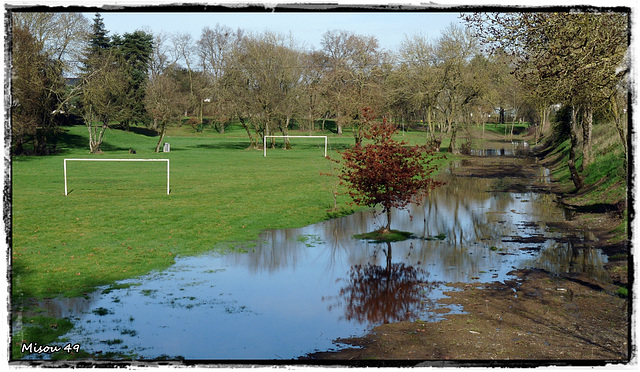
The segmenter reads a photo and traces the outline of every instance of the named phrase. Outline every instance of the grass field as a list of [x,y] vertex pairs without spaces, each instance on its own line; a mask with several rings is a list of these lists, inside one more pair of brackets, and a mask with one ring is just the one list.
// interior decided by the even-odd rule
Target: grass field
[[[164,140],[172,145],[169,153],[154,153],[158,137],[112,129],[107,132],[103,155],[89,155],[85,126],[66,127],[58,143],[60,154],[44,157],[16,157],[12,159],[12,251],[12,295],[14,300],[30,297],[78,296],[89,292],[95,287],[168,267],[178,255],[193,255],[212,250],[224,250],[252,243],[263,229],[305,226],[328,218],[334,203],[333,191],[336,180],[321,173],[332,173],[333,163],[324,158],[324,142],[317,139],[292,139],[293,150],[270,149],[266,158],[260,150],[247,150],[249,142],[240,128],[228,128],[224,136],[210,132],[196,133],[191,127],[173,128]],[[166,164],[158,162],[68,162],[69,196],[64,195],[63,158],[166,158],[170,160],[171,194],[166,195]],[[329,136],[330,156],[337,158],[336,150],[350,146],[354,140],[348,133],[339,138],[326,131]],[[425,142],[426,133],[407,133],[404,137],[414,143]],[[337,204],[348,211],[348,197],[340,194]]]

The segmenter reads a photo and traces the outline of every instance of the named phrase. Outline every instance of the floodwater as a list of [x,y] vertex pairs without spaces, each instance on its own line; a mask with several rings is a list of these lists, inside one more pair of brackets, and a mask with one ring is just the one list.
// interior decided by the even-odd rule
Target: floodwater
[[[336,339],[363,335],[373,327],[383,323],[406,320],[438,321],[448,311],[435,303],[452,289],[446,283],[504,281],[512,278],[508,272],[522,268],[541,268],[553,273],[582,272],[601,280],[606,277],[603,266],[607,259],[597,250],[583,248],[585,236],[566,236],[548,227],[546,223],[566,219],[565,211],[557,205],[554,196],[534,192],[514,193],[494,192],[503,180],[449,177],[446,186],[435,190],[422,204],[392,215],[392,228],[413,233],[417,238],[390,244],[356,240],[353,235],[374,230],[384,224],[384,217],[373,212],[361,213],[296,229],[265,231],[256,244],[244,246],[246,253],[206,254],[195,257],[179,257],[170,269],[119,283],[118,288],[103,288],[86,299],[51,300],[40,304],[53,316],[71,318],[76,326],[65,338],[67,342],[80,345],[82,350],[116,359],[184,358],[190,360],[257,360],[292,359],[317,351],[336,350],[343,346]],[[548,173],[541,169],[541,180],[548,179]],[[460,308],[452,307],[451,312],[462,312]]]

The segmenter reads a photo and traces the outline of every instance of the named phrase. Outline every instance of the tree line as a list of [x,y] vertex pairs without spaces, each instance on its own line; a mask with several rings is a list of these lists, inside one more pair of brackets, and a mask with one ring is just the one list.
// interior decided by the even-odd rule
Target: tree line
[[624,154],[626,169],[628,161],[628,138],[627,106],[629,99],[629,12],[602,12],[594,10],[589,12],[545,13],[476,13],[466,16],[466,21],[475,31],[476,35],[489,50],[506,52],[513,57],[513,71],[518,80],[535,98],[540,112],[547,116],[546,109],[555,103],[562,105],[567,118],[559,121],[565,126],[558,128],[571,138],[568,164],[572,180],[577,190],[583,186],[581,177],[576,166],[577,152],[582,151],[582,167],[584,168],[593,162],[595,157],[592,150],[592,131],[595,117],[612,122],[619,134]]
[[[530,122],[538,134],[549,129],[553,105],[571,108],[570,134],[576,149],[578,134],[584,143],[585,163],[593,159],[589,144],[594,117],[613,121],[626,147],[628,140],[625,121],[628,35],[628,14],[616,12],[552,13],[465,13],[463,25],[451,25],[433,39],[421,34],[406,35],[396,51],[383,50],[374,37],[343,30],[325,31],[318,49],[307,48],[292,36],[270,32],[252,33],[218,24],[204,28],[197,39],[187,33],[166,34],[143,31],[110,36],[99,13],[91,23],[78,13],[12,13],[12,63],[12,152],[26,153],[25,142],[36,154],[51,151],[46,139],[56,134],[59,125],[75,117],[86,124],[90,134],[90,152],[99,152],[105,129],[112,125],[144,125],[159,132],[158,151],[168,124],[184,122],[200,129],[206,117],[221,134],[232,122],[241,125],[252,148],[262,146],[264,136],[276,133],[287,134],[293,127],[305,130],[323,129],[330,119],[339,135],[349,128],[356,144],[361,142],[369,124],[368,112],[395,124],[420,125],[431,134],[432,146],[437,147],[445,136],[451,139],[450,152],[468,151],[473,139],[468,130],[472,126],[483,126],[490,118],[503,123],[508,112],[512,121]],[[64,75],[77,77],[74,84],[65,83]]]

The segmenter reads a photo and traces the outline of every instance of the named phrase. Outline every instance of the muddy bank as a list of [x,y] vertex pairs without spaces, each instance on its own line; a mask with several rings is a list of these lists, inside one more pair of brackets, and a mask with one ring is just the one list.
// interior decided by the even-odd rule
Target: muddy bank
[[[602,365],[610,363],[625,363],[630,359],[629,328],[629,301],[617,294],[618,286],[628,284],[627,266],[628,246],[624,243],[612,243],[611,230],[619,224],[619,217],[614,210],[587,214],[576,209],[569,220],[556,223],[550,227],[569,232],[590,231],[593,240],[583,244],[598,248],[611,258],[606,267],[612,279],[606,283],[594,281],[586,276],[577,274],[553,275],[542,270],[521,270],[513,272],[515,280],[485,284],[450,284],[452,290],[441,303],[462,305],[465,313],[447,315],[446,320],[433,323],[419,321],[387,324],[377,327],[365,337],[339,341],[355,346],[338,352],[311,354],[304,358],[328,363],[364,365],[403,365],[455,363],[488,365],[495,360],[498,364],[535,365]],[[461,177],[485,177],[500,179],[495,191],[531,191],[552,193],[561,191],[561,187],[540,173],[540,164],[516,158],[515,157],[466,157],[451,171]]]
[[342,341],[358,347],[335,353],[321,353],[310,355],[312,359],[340,361],[364,361],[368,364],[373,361],[395,361],[400,364],[411,364],[425,361],[435,365],[443,361],[476,362],[485,365],[492,361],[500,361],[505,364],[556,365],[568,364],[599,365],[624,362],[628,357],[628,301],[613,295],[614,288],[577,277],[553,277],[542,271],[522,270],[514,273],[517,279],[504,283],[452,285],[452,289],[458,288],[463,290],[448,293],[451,297],[442,302],[462,305],[466,314],[449,314],[446,320],[433,323],[419,322],[406,322],[381,325],[366,337]]

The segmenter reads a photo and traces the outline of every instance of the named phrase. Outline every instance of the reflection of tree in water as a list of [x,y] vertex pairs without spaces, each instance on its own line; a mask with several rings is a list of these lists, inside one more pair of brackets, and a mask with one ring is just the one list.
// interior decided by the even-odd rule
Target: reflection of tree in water
[[431,290],[441,283],[427,281],[429,274],[422,269],[400,263],[391,263],[391,244],[387,243],[387,262],[385,267],[372,264],[351,266],[348,278],[341,279],[346,284],[341,289],[338,296],[326,298],[337,302],[329,306],[330,310],[335,307],[344,307],[345,319],[362,323],[379,324],[416,319],[427,311],[430,305],[426,292]]
[[606,281],[610,278],[607,272],[604,268],[605,259],[601,251],[585,244],[577,238],[568,237],[566,244],[561,242],[552,244],[551,246],[541,250],[539,255],[529,263],[530,266],[546,270],[555,274],[586,274],[597,280]]

